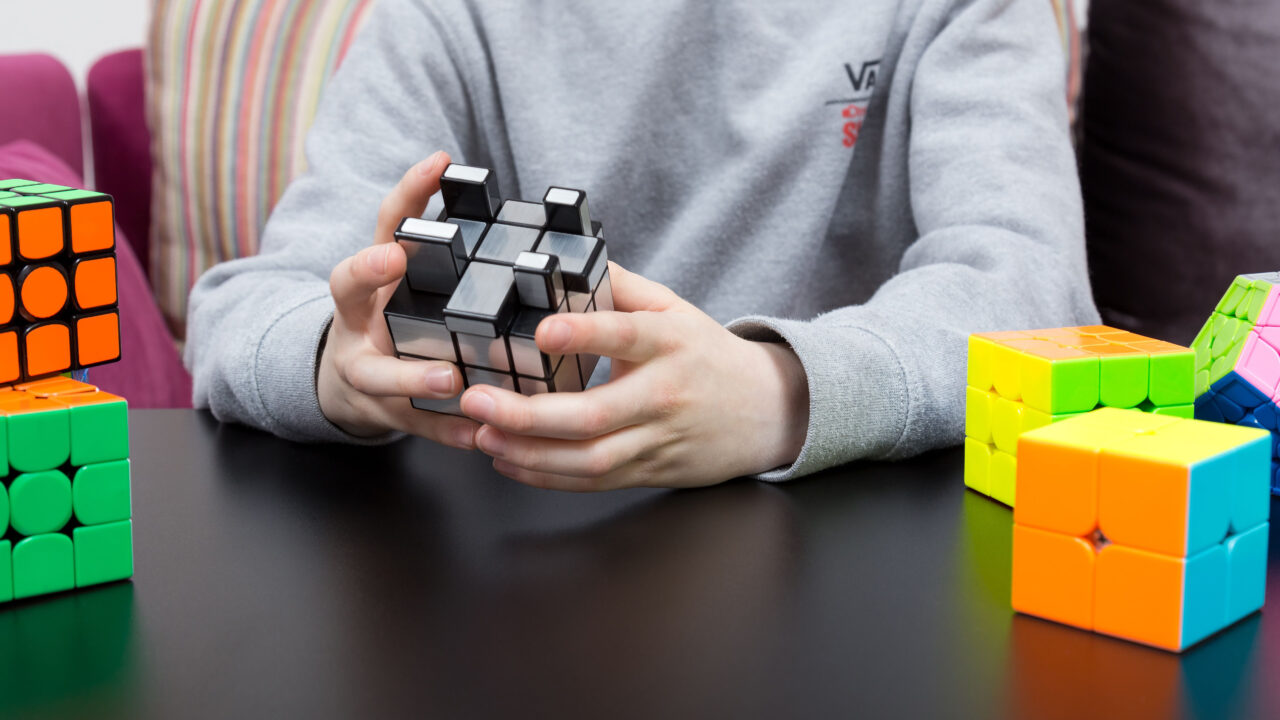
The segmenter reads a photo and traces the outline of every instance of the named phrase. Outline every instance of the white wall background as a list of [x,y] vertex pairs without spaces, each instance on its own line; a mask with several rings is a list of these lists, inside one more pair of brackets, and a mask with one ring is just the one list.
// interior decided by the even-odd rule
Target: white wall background
[[0,0],[0,54],[43,52],[54,55],[67,65],[82,90],[88,69],[95,60],[113,51],[142,46],[145,40],[151,8],[151,0]]

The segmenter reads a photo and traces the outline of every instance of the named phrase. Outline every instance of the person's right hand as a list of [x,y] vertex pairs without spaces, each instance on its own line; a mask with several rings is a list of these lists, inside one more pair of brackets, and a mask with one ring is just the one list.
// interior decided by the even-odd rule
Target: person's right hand
[[330,285],[336,311],[321,353],[317,373],[317,392],[321,410],[330,421],[353,436],[375,436],[393,429],[425,437],[453,447],[472,449],[478,424],[468,419],[415,409],[408,398],[451,398],[464,389],[460,372],[452,362],[397,359],[382,311],[406,271],[406,255],[393,236],[402,218],[422,215],[430,197],[439,190],[440,176],[451,160],[445,152],[438,152],[411,168],[380,205],[373,245],[340,262],[331,273]]

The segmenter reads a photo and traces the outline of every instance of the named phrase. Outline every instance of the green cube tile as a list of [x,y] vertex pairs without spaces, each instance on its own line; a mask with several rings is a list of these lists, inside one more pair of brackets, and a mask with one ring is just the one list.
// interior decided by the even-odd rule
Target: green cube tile
[[1237,277],[1224,295],[1216,308],[1216,311],[1225,314],[1234,314],[1240,303],[1249,293],[1251,286],[1251,282],[1242,277]]
[[67,186],[45,183],[40,183],[32,185],[25,185],[12,188],[14,192],[21,194],[32,195],[64,191],[74,189]]
[[1099,366],[1097,357],[1047,359],[1028,356],[1023,358],[1020,368],[1023,388],[1023,400],[1027,405],[1045,413],[1057,414],[1090,411],[1097,406],[1099,395]]
[[1238,338],[1242,325],[1245,329],[1246,335],[1250,326],[1237,318],[1229,318],[1221,327],[1215,335],[1210,347],[1210,353],[1212,357],[1220,357],[1228,351]]
[[[1260,317],[1269,291],[1269,286],[1265,287],[1254,287],[1251,292],[1248,299],[1248,304],[1246,317],[1250,325],[1255,324]],[[1237,315],[1242,314],[1237,310]]]
[[13,599],[13,585],[11,551],[11,540],[0,541],[0,602],[5,602]]
[[59,469],[19,475],[9,487],[10,523],[15,531],[23,535],[30,536],[54,532],[61,529],[70,520],[72,513],[72,495],[70,482]]
[[1192,403],[1196,396],[1195,387],[1196,357],[1193,351],[1176,353],[1158,353],[1150,356],[1149,367],[1149,389],[1148,396],[1154,405],[1182,405]]
[[129,578],[133,573],[133,556],[131,532],[131,519],[107,524],[78,527],[74,531],[76,585],[79,587]]
[[46,197],[61,200],[77,200],[97,198],[106,199],[110,196],[102,193],[86,190],[73,189],[63,191],[43,193]]
[[32,472],[57,468],[66,463],[70,455],[70,438],[68,413],[66,407],[40,411],[7,416],[9,463],[18,472]]
[[1100,401],[1103,405],[1120,408],[1134,408],[1147,397],[1149,390],[1149,357],[1143,353],[1131,355],[1109,355],[1101,357],[1101,366]]
[[120,401],[89,405],[79,405],[70,407],[70,460],[72,465],[79,466],[128,458],[129,450],[127,402]]
[[35,181],[23,179],[7,179],[5,180],[0,180],[0,190],[9,190],[16,187],[39,184]]
[[17,543],[12,552],[13,595],[17,599],[75,588],[75,575],[72,539],[66,535],[57,532],[25,538]]
[[10,517],[9,498],[8,490],[4,484],[0,482],[0,536],[3,536],[7,531]]
[[0,206],[17,208],[24,207],[30,208],[37,207],[59,206],[59,202],[45,197],[35,196],[18,195],[14,197],[0,199]]
[[77,470],[72,485],[73,506],[76,519],[83,525],[92,525],[129,519],[131,513],[130,490],[130,460],[115,461],[84,466]]
[[1153,405],[1149,400],[1140,405],[1139,409],[1153,414],[1175,416],[1190,419],[1194,419],[1194,404],[1185,404],[1161,406]]

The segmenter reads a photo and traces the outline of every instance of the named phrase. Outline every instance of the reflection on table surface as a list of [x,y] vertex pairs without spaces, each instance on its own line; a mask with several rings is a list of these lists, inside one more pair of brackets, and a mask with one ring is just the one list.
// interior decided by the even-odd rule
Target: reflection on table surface
[[492,473],[486,458],[413,441],[377,448],[296,445],[188,412],[133,412],[135,581],[0,606],[0,716],[124,718],[222,717],[582,717],[936,717],[1027,718],[1280,716],[1278,629],[1265,610],[1179,656],[1011,613],[1011,512],[962,488],[960,451],[943,451],[900,463],[862,463],[782,486],[743,481],[698,491],[641,490],[597,495],[568,495],[522,487]]
[[[1196,717],[1230,717],[1258,714],[1261,707],[1275,707],[1274,684],[1259,674],[1262,616],[1256,613],[1179,655],[1012,612],[1009,606],[1011,575],[1012,511],[970,492],[964,493],[962,535],[958,546],[961,571],[958,596],[962,599],[965,627],[990,673],[986,681],[1007,683],[1005,713],[1012,717],[1077,719],[1092,717],[1153,718]],[[1272,570],[1268,576],[1268,596],[1274,598],[1278,574]],[[1007,658],[1003,664],[992,661],[998,657]]]

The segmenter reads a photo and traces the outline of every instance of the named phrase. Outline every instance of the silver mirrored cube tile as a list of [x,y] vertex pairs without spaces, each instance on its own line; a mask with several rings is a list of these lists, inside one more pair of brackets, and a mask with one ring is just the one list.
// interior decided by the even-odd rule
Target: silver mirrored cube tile
[[568,392],[579,391],[583,389],[577,356],[571,355],[565,355],[562,359],[553,377],[554,392]]
[[507,200],[502,205],[497,216],[497,222],[514,225],[519,225],[543,230],[546,224],[546,215],[544,205],[516,200]]
[[460,408],[460,396],[445,399],[425,398],[411,398],[411,405],[415,409],[459,416],[464,416]]
[[462,363],[492,370],[505,371],[510,370],[506,338],[503,334],[491,338],[463,333],[452,333],[452,339],[456,343],[460,361]]
[[456,163],[450,163],[442,174],[442,179],[457,181],[472,184],[479,184],[487,181],[491,173],[489,169],[472,166],[468,166]]
[[437,222],[448,222],[459,227],[461,231],[467,258],[472,258],[490,223],[474,220],[450,216],[447,209],[440,211],[437,217]]
[[590,293],[582,292],[567,292],[567,299],[568,311],[578,313],[586,312],[589,306],[591,299]]
[[513,317],[516,308],[513,270],[508,266],[475,261],[468,266],[445,308],[444,313],[446,326],[453,332],[494,337],[505,332]]
[[605,242],[598,237],[546,231],[535,248],[536,252],[554,255],[558,258],[566,291],[589,293],[593,286],[590,276],[594,274],[602,274],[605,264],[599,262],[604,253]]
[[539,240],[540,231],[532,228],[498,223],[493,223],[489,227],[473,257],[475,260],[508,265],[512,265],[521,252],[532,250]]
[[612,295],[610,274],[606,270],[595,290],[593,294],[593,303],[598,310],[605,311],[613,311],[614,307]]
[[423,358],[457,361],[452,339],[445,325],[443,312],[448,300],[448,295],[412,292],[405,277],[399,284],[389,300],[384,312],[384,318],[397,353]]
[[499,372],[468,366],[464,366],[464,372],[469,387],[477,385],[490,385],[500,387],[514,392],[516,388],[515,379],[511,374]]
[[518,376],[518,391],[522,394],[529,396],[549,392],[551,388],[546,380],[533,378],[522,376]]
[[584,388],[589,386],[591,378],[600,359],[599,355],[583,354],[577,356],[579,366],[581,386]]
[[508,333],[508,339],[515,370],[518,374],[540,378],[550,377],[561,356],[544,354],[536,345],[535,335],[536,330],[542,319],[552,314],[551,311],[528,308],[524,308],[517,315]]

